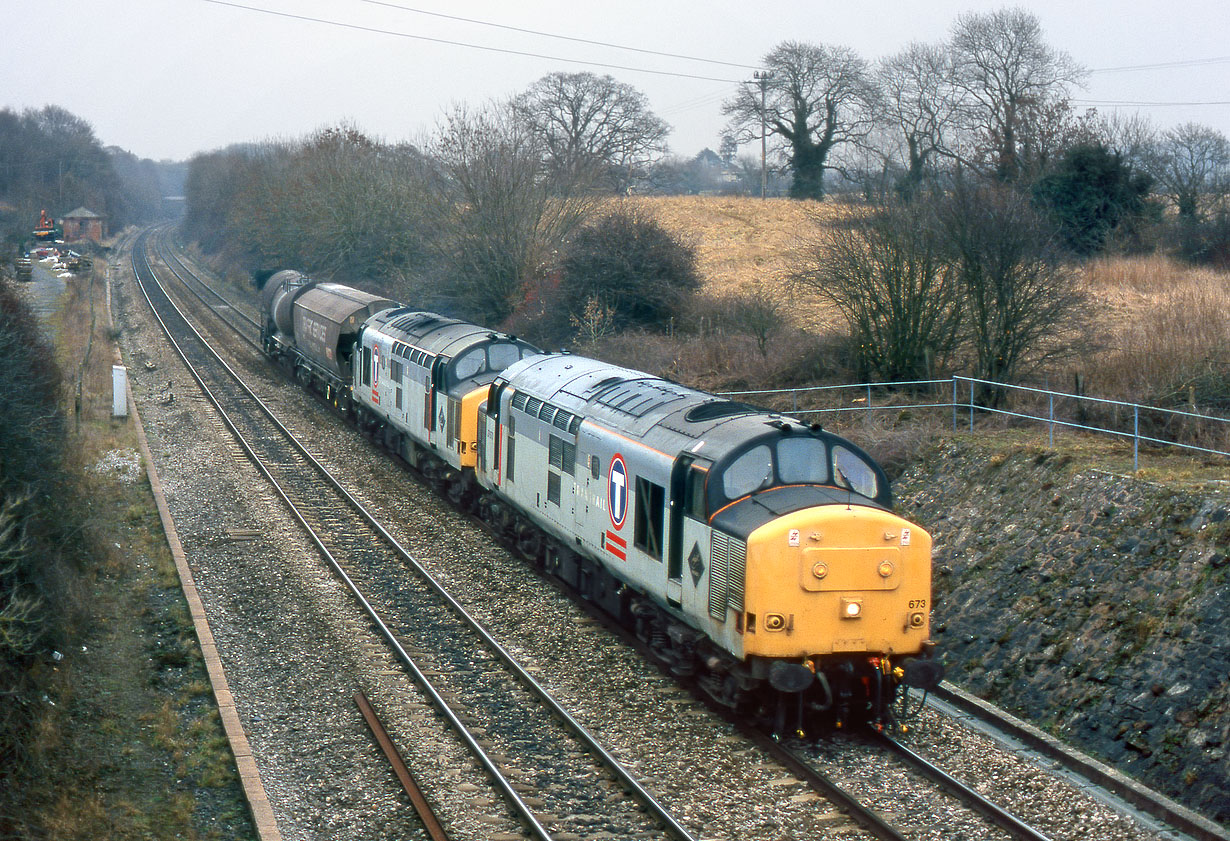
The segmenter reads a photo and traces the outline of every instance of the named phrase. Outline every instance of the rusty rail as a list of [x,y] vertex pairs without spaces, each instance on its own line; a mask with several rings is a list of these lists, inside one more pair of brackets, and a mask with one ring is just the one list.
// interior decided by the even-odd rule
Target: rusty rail
[[366,696],[360,691],[356,691],[353,697],[355,702],[411,801],[432,841],[450,841],[449,837],[411,772],[395,746]]

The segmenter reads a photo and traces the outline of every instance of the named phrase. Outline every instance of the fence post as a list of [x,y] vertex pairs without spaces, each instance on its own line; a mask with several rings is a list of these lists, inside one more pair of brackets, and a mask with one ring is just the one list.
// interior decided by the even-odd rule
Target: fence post
[[1134,472],[1138,472],[1139,430],[1139,405],[1134,405],[1134,424],[1133,447],[1133,466]]
[[972,378],[969,382],[969,431],[972,432],[974,428],[974,381]]
[[867,413],[868,421],[870,421],[872,413],[872,388],[870,382],[867,385]]
[[955,374],[952,379],[952,401],[953,423],[953,431],[955,432],[957,428],[958,394],[958,382],[957,377]]
[[792,412],[797,414],[798,410],[797,405],[797,391],[792,392]]
[[1048,390],[1049,410],[1049,445],[1050,449],[1054,450],[1054,394]]

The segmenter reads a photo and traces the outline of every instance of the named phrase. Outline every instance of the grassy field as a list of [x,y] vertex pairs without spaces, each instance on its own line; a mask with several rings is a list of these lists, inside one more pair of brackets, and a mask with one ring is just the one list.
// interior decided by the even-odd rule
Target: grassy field
[[[1085,378],[1089,393],[1124,398],[1149,397],[1190,382],[1199,392],[1197,380],[1202,371],[1230,368],[1230,273],[1192,267],[1163,256],[1105,257],[1077,267],[1078,282],[1088,294],[1094,341],[1077,366]],[[695,244],[705,295],[716,298],[766,287],[786,303],[782,315],[786,323],[814,334],[843,329],[840,318],[830,305],[790,288],[788,280],[799,244],[823,235],[825,226],[853,211],[843,204],[727,197],[663,197],[635,199],[664,225]],[[1071,371],[1056,372],[1055,382],[1072,382]]]

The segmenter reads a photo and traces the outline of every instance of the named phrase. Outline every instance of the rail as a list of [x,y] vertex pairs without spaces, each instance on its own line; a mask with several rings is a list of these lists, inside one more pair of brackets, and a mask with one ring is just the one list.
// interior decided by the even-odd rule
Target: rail
[[[1056,427],[1132,439],[1134,471],[1139,469],[1139,451],[1142,444],[1175,447],[1204,454],[1230,458],[1230,443],[1223,449],[1162,436],[1157,430],[1197,427],[1205,432],[1201,440],[1230,440],[1230,418],[1193,411],[1173,409],[962,376],[939,379],[720,392],[719,397],[744,397],[791,398],[791,412],[804,415],[864,412],[868,415],[886,410],[951,409],[953,430],[959,427],[961,414],[967,414],[969,430],[974,428],[976,414],[995,415],[1047,424],[1052,447]],[[800,405],[801,395],[836,396],[854,392],[856,397],[839,396],[828,405]],[[933,399],[920,401],[897,399],[908,393],[934,395]]]

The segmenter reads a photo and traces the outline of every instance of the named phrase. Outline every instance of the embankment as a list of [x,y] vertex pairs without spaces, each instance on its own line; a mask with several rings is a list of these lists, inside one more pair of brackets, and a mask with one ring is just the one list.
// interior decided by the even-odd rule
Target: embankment
[[949,679],[1029,720],[1222,823],[1230,822],[1230,758],[1230,501],[1230,489],[1222,482],[1184,489],[1080,466],[1067,456],[1034,446],[1011,449],[964,440],[943,442],[922,456],[896,484],[900,510],[929,529],[935,538],[935,606],[933,631],[947,662]]

